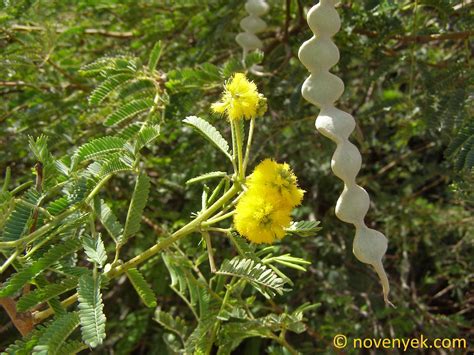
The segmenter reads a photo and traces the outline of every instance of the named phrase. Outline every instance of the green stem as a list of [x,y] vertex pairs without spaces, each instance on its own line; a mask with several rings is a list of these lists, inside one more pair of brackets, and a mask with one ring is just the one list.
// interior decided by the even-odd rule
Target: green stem
[[235,129],[235,133],[237,148],[238,170],[239,174],[238,175],[241,180],[243,180],[244,176],[243,163],[243,141],[241,125],[243,125],[243,124],[242,120],[240,120],[236,122]]
[[223,179],[222,179],[212,193],[207,202],[207,204],[209,204],[213,203],[224,186],[225,182],[226,182],[226,178],[225,178]]
[[207,231],[203,231],[202,234],[205,240],[208,253],[208,257],[209,261],[210,269],[212,273],[216,273],[216,267],[212,247],[210,235]]
[[33,185],[33,181],[29,181],[20,185],[13,190],[11,191],[11,195],[14,195],[20,192],[26,188],[32,185]]
[[233,230],[230,228],[225,229],[223,228],[215,228],[209,227],[211,228],[207,228],[204,230],[211,232],[217,232],[227,234],[231,232]]
[[[49,308],[43,311],[33,313],[33,317],[34,321],[36,324],[40,322],[54,314],[54,310],[51,308]],[[66,308],[71,305],[75,303],[78,299],[78,294],[76,293],[71,296],[65,300],[61,302],[61,307]]]
[[283,336],[278,337],[276,335],[272,338],[276,341],[282,346],[288,350],[292,355],[297,355],[300,353],[290,345],[287,341],[284,335],[285,333],[282,331]]
[[112,174],[105,176],[96,186],[86,198],[85,201],[86,204],[88,204],[92,201],[95,196],[108,181],[112,176]]
[[[206,354],[210,354],[212,349],[212,346],[215,340],[218,331],[219,331],[221,321],[217,320],[212,329],[211,335],[208,348],[206,350]],[[236,279],[233,277],[227,289],[225,294],[218,314],[222,312],[223,311],[230,296],[233,290],[235,283]]]
[[44,208],[28,202],[24,200],[20,199],[16,199],[15,202],[29,208],[33,210],[36,209],[49,219],[51,219],[54,217],[47,211],[48,210]]
[[236,194],[239,192],[240,188],[234,184],[222,197],[211,206],[205,210],[195,219],[174,233],[169,237],[159,242],[150,248],[125,263],[114,268],[109,271],[106,276],[110,278],[115,277],[123,273],[130,268],[134,267],[155,255],[161,251],[185,236],[197,230],[200,226],[202,222],[206,220],[216,212],[219,208]]
[[0,268],[0,274],[2,274],[8,267],[18,256],[20,254],[20,250],[18,248],[5,262]]
[[170,286],[170,287],[183,301],[186,304],[193,314],[197,322],[198,320],[199,322],[199,316],[191,303],[185,296],[184,294],[183,294],[177,289],[173,286]]
[[11,177],[11,169],[8,165],[6,168],[4,183],[2,188],[2,192],[6,192],[8,191],[8,187],[10,183]]
[[248,164],[251,146],[252,144],[253,137],[255,125],[255,118],[252,118],[250,124],[249,133],[246,147],[245,156],[243,164],[243,176],[246,176],[246,169]]
[[217,216],[202,223],[203,226],[209,226],[231,217],[235,214],[235,210],[232,211],[227,213],[223,215]]
[[232,145],[232,162],[234,170],[234,172],[237,176],[238,173],[237,162],[237,145],[236,140],[235,125],[234,121],[230,120],[231,127]]

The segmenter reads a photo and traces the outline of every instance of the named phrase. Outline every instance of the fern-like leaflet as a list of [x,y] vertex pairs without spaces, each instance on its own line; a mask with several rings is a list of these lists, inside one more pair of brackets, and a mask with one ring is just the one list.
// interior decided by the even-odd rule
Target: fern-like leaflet
[[126,120],[131,118],[151,108],[154,104],[153,99],[149,98],[139,99],[131,101],[121,106],[111,114],[107,117],[104,123],[107,126],[115,126]]
[[126,142],[124,139],[116,137],[110,137],[108,136],[96,139],[95,139],[81,146],[76,152],[73,158],[74,165],[78,164],[85,160],[94,159],[101,157],[104,157],[114,152],[122,151]]
[[190,116],[183,120],[184,123],[190,126],[198,132],[205,138],[220,150],[224,153],[227,158],[232,161],[232,158],[229,152],[229,144],[222,136],[216,128],[208,122],[196,116]]
[[78,250],[82,243],[76,239],[69,239],[52,247],[39,259],[31,264],[30,266],[26,266],[8,279],[2,286],[0,290],[0,297],[5,297],[13,295],[17,291],[21,289],[24,285],[36,277],[44,270],[52,265],[62,258]]
[[286,281],[280,277],[271,269],[262,264],[251,259],[236,257],[230,260],[225,260],[222,264],[220,270],[216,273],[223,275],[233,276],[245,279],[249,282],[260,292],[267,298],[273,297],[277,294],[283,294],[287,289],[284,288]]
[[58,283],[49,284],[42,288],[38,288],[22,296],[18,301],[16,306],[18,311],[24,312],[32,308],[41,303],[45,302],[66,292],[75,288],[76,288],[78,282],[77,278],[68,278]]
[[25,195],[24,199],[29,205],[24,205],[20,203],[17,203],[13,211],[8,218],[5,224],[3,232],[0,236],[0,241],[14,241],[20,239],[23,235],[25,233],[27,224],[33,210],[32,205],[36,205],[40,197],[40,196],[34,188],[30,188]]
[[102,343],[106,336],[105,329],[106,318],[103,312],[104,307],[100,290],[100,276],[95,277],[89,274],[85,274],[79,279],[78,290],[77,288],[78,294],[79,305],[78,305],[82,336],[84,342],[92,348],[96,347]]
[[140,272],[136,268],[132,268],[127,271],[127,275],[130,281],[138,294],[146,306],[150,308],[153,308],[157,306],[156,298],[155,294]]
[[148,176],[145,174],[140,174],[137,178],[135,187],[130,205],[128,212],[123,234],[119,239],[119,243],[123,245],[130,237],[134,235],[139,231],[142,214],[147,202],[150,186],[150,182]]
[[79,315],[74,311],[73,313],[67,313],[56,318],[46,329],[39,339],[37,345],[33,349],[33,354],[50,355],[56,355],[54,354],[63,355],[60,351],[61,347],[72,332],[76,329],[79,324]]

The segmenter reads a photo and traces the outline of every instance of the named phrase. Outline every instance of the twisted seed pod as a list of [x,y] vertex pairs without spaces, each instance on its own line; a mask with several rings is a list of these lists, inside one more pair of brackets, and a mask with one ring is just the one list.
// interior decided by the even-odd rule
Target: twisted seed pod
[[248,0],[245,5],[245,9],[250,15],[241,20],[240,25],[244,32],[239,33],[236,37],[237,43],[243,48],[244,54],[244,58],[249,51],[263,48],[263,43],[256,35],[256,34],[265,30],[267,26],[266,22],[259,17],[266,14],[269,9],[269,5],[263,0]]
[[380,232],[369,228],[365,225],[364,218],[369,208],[370,201],[368,193],[356,183],[355,179],[361,167],[361,156],[356,146],[350,142],[348,138],[355,127],[355,120],[351,115],[334,107],[334,103],[342,94],[344,90],[344,84],[341,79],[329,72],[330,68],[337,64],[339,60],[339,52],[337,47],[330,38],[339,31],[341,24],[340,19],[335,7],[336,0],[322,0],[310,9],[307,16],[307,22],[314,36],[303,44],[299,51],[299,59],[311,74],[302,85],[302,96],[308,101],[322,109],[316,120],[316,127],[320,133],[332,140],[337,144],[331,163],[331,167],[335,175],[344,181],[344,189],[337,202],[335,211],[338,218],[344,222],[354,224],[356,231],[353,246],[353,253],[362,262],[372,265],[381,280],[385,303],[391,304],[388,299],[389,289],[389,282],[382,263],[382,259],[387,249],[387,238]]

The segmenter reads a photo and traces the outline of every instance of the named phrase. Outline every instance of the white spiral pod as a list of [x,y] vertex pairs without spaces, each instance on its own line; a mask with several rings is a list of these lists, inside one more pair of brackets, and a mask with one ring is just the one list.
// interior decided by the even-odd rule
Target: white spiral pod
[[267,28],[267,23],[259,17],[266,14],[269,9],[269,5],[263,0],[248,0],[245,5],[245,8],[249,15],[241,20],[240,27],[245,31],[240,33],[235,37],[237,42],[243,49],[244,59],[248,52],[264,47],[262,41],[258,38],[256,34],[262,32]]
[[302,96],[308,101],[321,109],[316,121],[316,127],[319,132],[335,142],[337,146],[331,161],[331,167],[335,175],[344,182],[344,188],[337,202],[335,210],[337,217],[344,222],[353,224],[356,230],[353,245],[353,252],[357,259],[373,266],[381,281],[385,302],[391,304],[388,299],[389,289],[389,282],[382,263],[382,259],[387,249],[387,238],[381,233],[366,226],[364,218],[369,208],[370,200],[368,193],[356,183],[355,179],[361,167],[361,155],[356,146],[349,141],[349,137],[355,127],[355,120],[350,114],[334,107],[334,103],[342,94],[344,90],[344,84],[340,78],[329,72],[330,68],[337,64],[339,60],[339,51],[331,38],[340,30],[341,22],[335,7],[336,0],[322,0],[310,9],[307,16],[307,22],[314,35],[299,48],[299,59],[311,74],[305,81],[302,87]]

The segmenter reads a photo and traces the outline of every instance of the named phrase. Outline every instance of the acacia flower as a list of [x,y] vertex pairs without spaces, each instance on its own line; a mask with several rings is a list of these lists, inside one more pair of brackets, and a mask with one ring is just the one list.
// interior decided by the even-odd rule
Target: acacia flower
[[266,110],[266,100],[264,96],[258,93],[256,85],[251,81],[249,81],[243,73],[236,73],[225,85],[221,100],[211,105],[212,110],[217,113],[225,113],[230,120],[251,119],[264,114]]
[[257,166],[252,174],[247,180],[249,189],[260,189],[262,195],[273,193],[278,194],[286,205],[291,208],[295,207],[301,204],[305,190],[300,189],[297,184],[297,178],[287,163],[280,164],[270,159],[266,159]]
[[277,195],[273,194],[267,195],[260,195],[259,192],[249,189],[239,201],[236,207],[236,212],[234,216],[234,226],[238,232],[252,242],[257,243],[272,243],[276,240],[285,237],[285,228],[289,227],[291,220],[290,214],[291,209],[283,205]]

